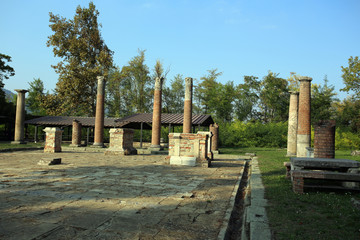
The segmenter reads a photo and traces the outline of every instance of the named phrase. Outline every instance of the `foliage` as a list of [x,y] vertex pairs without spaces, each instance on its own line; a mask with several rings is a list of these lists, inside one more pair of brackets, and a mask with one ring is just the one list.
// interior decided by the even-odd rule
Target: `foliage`
[[[59,75],[59,79],[54,94],[44,99],[51,102],[43,105],[46,107],[51,106],[47,109],[49,114],[87,115],[94,116],[96,107],[97,80],[96,76],[103,76],[107,77],[109,69],[113,66],[112,52],[106,45],[101,37],[98,20],[99,13],[96,9],[94,4],[91,1],[88,8],[77,7],[76,14],[73,19],[68,20],[58,15],[50,14],[50,27],[54,34],[50,36],[47,42],[48,47],[52,46],[55,57],[63,58],[57,65],[52,66]],[[51,107],[55,101],[58,105],[56,111]]]
[[238,120],[242,121],[251,120],[257,119],[259,115],[258,109],[261,81],[259,81],[257,77],[253,76],[244,76],[244,84],[239,84],[236,88],[234,110],[236,116]]
[[358,150],[360,145],[360,138],[359,134],[341,130],[340,128],[336,128],[335,139],[335,149],[341,149]]
[[200,78],[201,81],[199,85],[198,83],[197,89],[195,93],[198,96],[196,96],[199,100],[202,113],[207,114],[215,113],[216,111],[215,109],[218,104],[215,97],[217,96],[218,92],[217,93],[218,82],[216,81],[218,77],[222,75],[222,72],[218,72],[217,68],[212,70],[208,70],[208,75],[206,75]]
[[41,79],[39,78],[35,79],[31,82],[29,82],[30,87],[29,90],[28,95],[26,99],[26,106],[29,111],[34,115],[36,115],[41,116],[46,114],[46,110],[42,108],[42,103],[44,100],[45,96],[44,89],[44,85]]
[[262,117],[264,122],[270,122],[274,121],[277,122],[282,121],[286,121],[288,117],[289,95],[288,83],[287,80],[278,77],[279,74],[274,73],[269,71],[268,75],[264,77],[264,78],[261,84],[261,90],[260,95],[261,103]]
[[350,131],[353,133],[359,132],[360,128],[360,100],[357,98],[353,97],[349,97],[340,102],[335,102],[333,105],[335,113],[336,125],[342,129]]
[[311,89],[311,110],[312,108],[311,117],[311,122],[314,124],[321,120],[325,120],[332,119],[335,117],[335,109],[332,105],[339,100],[335,98],[336,94],[334,91],[334,86],[328,86],[328,80],[326,74],[324,78],[324,85],[312,84]]
[[170,87],[163,86],[163,112],[166,113],[183,113],[184,109],[184,97],[185,93],[184,80],[183,76],[181,74],[177,74],[171,81],[170,83]]
[[7,64],[7,62],[11,62],[11,57],[7,55],[0,53],[0,104],[3,106],[6,102],[5,98],[5,94],[3,90],[4,84],[3,80],[8,79],[12,76],[16,75],[15,74],[15,72],[13,68]]
[[286,147],[287,141],[287,123],[279,122],[277,123],[273,122],[264,124],[259,121],[251,122],[243,122],[238,120],[231,123],[224,123],[219,126],[220,131],[220,145],[230,147]]
[[355,92],[358,98],[360,94],[360,61],[358,56],[354,57],[351,56],[348,60],[348,67],[341,67],[343,73],[342,75],[343,81],[346,86],[345,88],[341,89],[341,91],[345,91],[347,92],[351,90]]

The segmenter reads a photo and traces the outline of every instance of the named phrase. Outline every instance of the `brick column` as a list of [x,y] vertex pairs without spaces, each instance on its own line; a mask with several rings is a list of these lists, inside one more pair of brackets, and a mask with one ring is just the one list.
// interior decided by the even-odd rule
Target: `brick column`
[[209,125],[209,131],[212,132],[213,135],[211,139],[211,144],[212,152],[215,154],[219,154],[218,146],[219,132],[219,125],[216,123]]
[[25,111],[25,96],[26,92],[29,92],[27,90],[19,89],[15,89],[16,92],[18,92],[17,99],[16,113],[15,128],[14,141],[10,143],[15,144],[23,144],[27,143],[24,141],[24,131]]
[[62,132],[64,131],[59,128],[55,127],[47,127],[43,130],[46,134],[46,140],[44,150],[45,153],[50,153],[61,152]]
[[74,119],[73,121],[72,130],[72,144],[70,146],[80,147],[81,145],[81,135],[82,125],[78,120]]
[[150,148],[155,151],[157,150],[157,151],[161,150],[160,142],[161,130],[161,118],[162,98],[162,88],[163,78],[156,77],[155,81],[154,96],[153,114],[152,127],[152,137],[151,144]]
[[288,128],[287,149],[287,156],[296,156],[297,150],[296,152],[297,146],[297,138],[298,118],[298,114],[299,96],[299,92],[290,92],[289,116],[288,121]]
[[300,83],[299,104],[298,119],[297,142],[297,157],[307,157],[307,152],[306,148],[311,146],[311,84],[312,78],[308,77],[302,77],[299,79]]
[[103,141],[104,127],[104,104],[105,88],[105,84],[104,77],[102,76],[98,76],[97,78],[98,82],[97,91],[96,114],[95,119],[94,142],[93,146],[96,147],[104,147]]
[[336,125],[335,120],[322,120],[315,124],[314,129],[314,157],[317,158],[335,158],[335,127]]
[[193,83],[193,79],[189,77],[185,78],[185,91],[184,110],[183,130],[183,133],[191,133],[192,121],[192,93]]

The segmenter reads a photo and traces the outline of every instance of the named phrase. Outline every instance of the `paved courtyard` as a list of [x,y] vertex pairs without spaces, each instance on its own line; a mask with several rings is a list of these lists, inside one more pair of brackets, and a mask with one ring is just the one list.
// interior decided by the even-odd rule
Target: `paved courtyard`
[[[108,156],[101,152],[65,152],[53,154],[46,154],[41,151],[14,152],[0,153],[0,239],[163,239],[217,239],[220,231],[226,223],[225,212],[232,207],[229,203],[235,186],[243,172],[244,162],[236,156],[216,155],[217,160],[213,162],[213,167],[208,168],[167,165],[164,160],[165,156],[157,155],[117,156]],[[62,158],[62,165],[38,165],[39,160],[47,158]]]

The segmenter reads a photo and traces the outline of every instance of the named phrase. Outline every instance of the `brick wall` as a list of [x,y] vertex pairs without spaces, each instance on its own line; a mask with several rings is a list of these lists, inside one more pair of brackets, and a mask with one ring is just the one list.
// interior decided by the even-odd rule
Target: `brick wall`
[[315,124],[314,129],[314,157],[317,158],[335,158],[335,124],[336,126],[335,120],[322,120]]
[[46,139],[45,143],[44,152],[49,153],[61,152],[62,132],[64,131],[59,128],[55,127],[51,128],[52,127],[48,127],[43,130],[46,134]]
[[133,137],[134,133],[133,129],[117,128],[112,128],[114,129],[110,129],[109,134],[110,132],[110,140],[109,147],[105,154],[111,154],[128,155],[137,154],[136,150],[133,146]]

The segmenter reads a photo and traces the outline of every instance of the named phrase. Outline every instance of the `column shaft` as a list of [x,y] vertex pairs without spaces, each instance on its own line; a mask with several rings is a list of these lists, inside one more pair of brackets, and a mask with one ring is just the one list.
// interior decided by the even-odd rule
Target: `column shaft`
[[20,144],[25,143],[24,140],[24,131],[25,111],[25,93],[29,91],[21,89],[20,89],[15,89],[16,92],[18,92],[17,99],[16,116],[15,125],[15,129],[14,140],[12,143],[16,144]]
[[193,79],[189,77],[185,78],[185,91],[184,110],[183,130],[183,133],[191,133],[192,121],[192,93],[193,83]]
[[290,102],[289,109],[288,128],[287,149],[287,156],[296,156],[297,150],[296,152],[297,146],[297,138],[298,118],[298,113],[299,97],[299,93],[297,92],[290,92]]
[[95,123],[94,142],[94,146],[102,147],[104,146],[103,142],[104,128],[104,104],[105,88],[105,84],[104,77],[102,76],[98,76],[97,78],[98,82],[97,95],[96,110]]
[[154,98],[153,112],[152,129],[152,133],[151,148],[159,148],[160,151],[160,146],[161,126],[161,118],[162,98],[162,86],[163,78],[156,77],[158,78],[155,79]]

